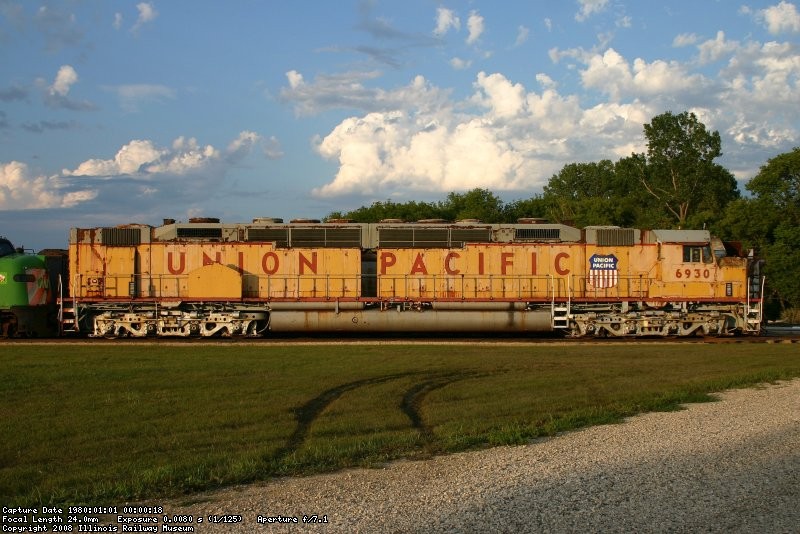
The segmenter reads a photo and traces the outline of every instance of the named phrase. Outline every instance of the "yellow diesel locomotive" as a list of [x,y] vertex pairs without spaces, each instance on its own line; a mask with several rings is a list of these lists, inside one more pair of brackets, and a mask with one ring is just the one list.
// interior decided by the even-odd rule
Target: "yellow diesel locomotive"
[[225,224],[216,219],[191,219],[187,224],[168,220],[160,227],[136,225],[71,230],[69,248],[70,298],[62,301],[64,329],[101,337],[188,336],[260,336],[272,332],[483,332],[511,333],[562,332],[569,336],[621,337],[758,334],[762,323],[761,293],[763,284],[758,262],[703,230],[642,230],[614,227],[576,228],[529,219],[513,224],[486,224],[473,220],[450,223],[434,219],[408,223],[393,220],[367,224],[342,221],[255,219],[252,223]]

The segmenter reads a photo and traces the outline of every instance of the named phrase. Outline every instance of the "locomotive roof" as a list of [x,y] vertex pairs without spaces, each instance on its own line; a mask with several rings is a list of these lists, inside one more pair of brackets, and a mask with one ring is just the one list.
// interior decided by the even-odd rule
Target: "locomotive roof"
[[708,243],[711,238],[710,232],[707,230],[652,230],[651,235],[655,242],[670,243]]
[[429,220],[414,222],[399,222],[395,220],[376,223],[357,223],[338,220],[322,223],[315,220],[301,219],[286,223],[279,219],[261,218],[249,223],[222,223],[215,219],[195,219],[188,223],[165,220],[166,224],[156,227],[138,224],[87,229],[72,228],[69,243],[100,243],[113,246],[129,246],[152,242],[180,241],[191,242],[274,242],[279,247],[334,247],[372,249],[377,248],[427,248],[460,247],[467,243],[581,242],[603,246],[632,246],[636,244],[675,243],[708,243],[712,237],[707,230],[642,230],[612,226],[589,226],[583,230],[562,224],[546,224],[538,221],[512,224],[492,224],[471,220],[452,223]]

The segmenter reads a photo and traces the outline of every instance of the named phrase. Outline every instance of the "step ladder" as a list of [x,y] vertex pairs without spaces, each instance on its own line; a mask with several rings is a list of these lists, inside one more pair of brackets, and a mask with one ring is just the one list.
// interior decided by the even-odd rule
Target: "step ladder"
[[[745,324],[744,326],[745,332],[754,333],[759,333],[763,327],[763,300],[759,299],[754,299],[750,289],[751,284],[748,284],[747,299],[744,312],[745,318]],[[765,281],[765,277],[761,277],[761,285],[758,296],[763,298]],[[755,289],[758,289],[757,284]]]
[[58,313],[59,333],[62,335],[66,333],[75,333],[79,332],[78,323],[78,313],[77,302],[74,300],[71,302],[63,297],[63,282],[61,277],[59,277],[58,286],[59,295],[58,296]]
[[571,295],[569,278],[567,278],[566,296],[567,298],[566,302],[556,302],[556,282],[553,276],[550,276],[551,300],[551,326],[553,330],[564,330],[569,328],[571,309]]
[[552,327],[554,330],[559,329],[567,329],[569,326],[569,320],[570,308],[568,303],[560,303],[557,305],[553,305],[551,314],[552,320]]
[[77,316],[73,307],[63,307],[63,302],[59,312],[59,316],[60,330],[61,334],[72,333],[78,332]]

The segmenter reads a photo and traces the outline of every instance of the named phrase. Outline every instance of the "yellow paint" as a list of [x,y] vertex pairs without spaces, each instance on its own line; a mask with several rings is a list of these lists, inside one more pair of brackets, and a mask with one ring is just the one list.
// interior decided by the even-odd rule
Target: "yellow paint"
[[191,298],[227,299],[238,300],[242,295],[242,277],[238,271],[227,266],[215,263],[215,264],[206,265],[192,271],[188,274],[186,297]]
[[[726,258],[709,262],[684,262],[682,244],[658,244],[600,247],[595,244],[472,244],[458,249],[381,249],[377,251],[378,297],[410,299],[512,299],[544,301],[569,298],[577,299],[682,300],[724,298],[745,299],[747,289],[746,258]],[[73,296],[93,298],[130,298],[129,285],[134,280],[138,298],[178,299],[191,296],[197,298],[318,299],[356,298],[361,296],[361,253],[360,249],[312,248],[275,249],[270,243],[237,243],[147,243],[130,247],[111,247],[94,243],[71,244],[69,252]],[[589,257],[596,255],[614,255],[617,259],[618,282],[613,288],[595,288],[589,281]],[[219,288],[213,273],[221,275]]]

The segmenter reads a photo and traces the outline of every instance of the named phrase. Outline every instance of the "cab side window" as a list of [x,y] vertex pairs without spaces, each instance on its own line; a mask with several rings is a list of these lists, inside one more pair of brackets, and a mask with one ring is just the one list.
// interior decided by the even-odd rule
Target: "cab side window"
[[683,245],[683,263],[713,263],[713,258],[710,246]]
[[683,245],[683,263],[700,263],[702,260],[702,247],[698,246]]

